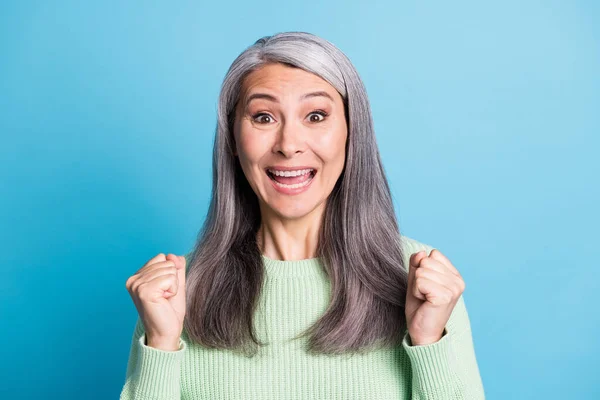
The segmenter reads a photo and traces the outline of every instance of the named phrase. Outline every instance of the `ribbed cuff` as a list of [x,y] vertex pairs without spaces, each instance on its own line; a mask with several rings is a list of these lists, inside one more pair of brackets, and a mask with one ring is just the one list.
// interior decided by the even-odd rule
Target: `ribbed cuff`
[[180,338],[179,343],[179,349],[175,351],[165,351],[145,345],[146,336],[144,333],[138,340],[139,355],[136,368],[138,374],[138,382],[137,389],[142,393],[153,397],[169,399],[179,399],[181,391],[180,386],[180,366],[185,352],[187,348],[187,343]]
[[413,383],[419,387],[422,391],[429,392],[434,392],[441,387],[455,386],[460,383],[457,374],[454,355],[450,336],[445,328],[442,337],[436,342],[426,345],[412,345],[410,339],[408,331],[406,332],[402,342],[402,345],[409,357],[413,374]]

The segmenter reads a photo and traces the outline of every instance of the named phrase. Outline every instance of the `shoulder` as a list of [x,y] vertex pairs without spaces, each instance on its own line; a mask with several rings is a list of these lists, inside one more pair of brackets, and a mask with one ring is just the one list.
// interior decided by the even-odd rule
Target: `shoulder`
[[435,248],[431,245],[427,243],[422,242],[415,239],[407,236],[401,235],[400,239],[402,250],[406,253],[410,253],[409,255],[420,251],[425,250],[429,252]]

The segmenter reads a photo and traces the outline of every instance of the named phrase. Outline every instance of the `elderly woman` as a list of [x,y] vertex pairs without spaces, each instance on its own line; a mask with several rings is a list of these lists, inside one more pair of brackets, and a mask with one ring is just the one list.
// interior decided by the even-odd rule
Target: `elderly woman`
[[456,268],[439,250],[400,234],[388,185],[378,150],[365,86],[348,58],[330,42],[306,32],[286,32],[259,39],[237,57],[226,74],[219,97],[217,129],[214,145],[212,198],[206,220],[194,249],[185,256],[159,253],[127,280],[126,285],[139,314],[133,337],[121,399],[386,399],[484,399],[484,391],[474,351],[469,319],[462,294],[466,286]]

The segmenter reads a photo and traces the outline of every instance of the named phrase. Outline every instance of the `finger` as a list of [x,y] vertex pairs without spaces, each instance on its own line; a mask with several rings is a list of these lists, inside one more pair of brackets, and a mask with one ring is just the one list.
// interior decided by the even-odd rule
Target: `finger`
[[414,281],[415,277],[414,277],[416,268],[419,268],[419,265],[422,259],[426,257],[426,253],[423,252],[423,251],[419,251],[421,252],[414,253],[410,256],[409,260],[408,273],[407,282],[408,288],[410,288]]
[[[145,282],[149,282],[158,277],[164,275],[177,275],[177,269],[173,266],[166,266],[162,267],[148,271],[141,276],[138,280],[137,286],[138,285]],[[133,285],[136,286],[136,284]]]
[[435,270],[421,266],[415,272],[415,279],[424,278],[433,281],[451,291],[455,291],[454,287],[456,286],[456,277],[452,274],[448,273],[444,268],[441,272],[436,270]]
[[159,276],[152,281],[157,280],[159,283],[160,287],[163,291],[163,297],[169,297],[177,294],[178,290],[178,279],[177,274],[171,275],[173,274],[168,274]]
[[[431,256],[422,260],[420,264],[419,271],[430,271],[435,274],[428,277],[431,279],[433,277],[437,277],[437,279],[432,279],[448,288],[451,292],[460,295],[465,289],[465,284],[460,274],[455,274],[452,270],[448,268],[446,264],[434,259]],[[438,252],[440,251],[432,251],[432,255]],[[418,273],[423,275],[423,272]]]
[[409,262],[409,266],[414,268],[418,268],[420,264],[421,260],[427,257],[427,255],[426,251],[418,251],[420,252],[413,253],[410,257]]
[[[175,261],[176,272],[177,276],[177,292],[182,291],[184,294],[186,283],[185,284],[186,272],[186,260],[184,256],[178,256],[171,253],[167,255],[167,259]],[[165,297],[169,297],[176,294],[176,293],[171,294],[165,293]]]
[[143,265],[146,266],[153,264],[157,262],[165,261],[166,259],[166,254],[161,252],[146,262],[147,263]]
[[186,267],[187,261],[184,256],[178,256],[181,260],[181,267],[178,271],[178,275],[179,285],[180,288],[185,288],[186,276],[186,271],[187,271]]
[[133,275],[128,278],[126,282],[126,286],[127,290],[132,290],[134,284],[140,280],[140,278],[143,278],[145,274],[158,268],[174,267],[174,263],[171,261],[162,261],[164,262],[159,262],[152,264],[147,265],[139,270]]
[[455,276],[447,266],[443,263],[438,260],[433,258],[430,256],[423,259],[420,264],[420,269],[428,269],[444,275]]
[[442,252],[437,249],[433,249],[431,252],[430,257],[431,258],[439,262],[450,271],[450,272],[459,277],[461,277],[460,273],[459,272],[453,265],[450,261]]
[[149,286],[152,281],[158,277],[165,275],[175,275],[176,277],[176,272],[173,266],[159,268],[151,271],[149,271],[144,273],[131,283],[129,290],[132,295],[135,294],[139,295],[141,289],[145,286]]
[[417,289],[416,280],[415,278],[414,284],[411,287],[411,295],[420,300],[425,301],[426,301],[426,297],[421,291]]
[[146,262],[142,267],[137,270],[135,274],[139,273],[143,270],[156,263],[166,261],[166,257],[164,253],[160,253],[155,256]]
[[139,293],[138,296],[140,300],[149,301],[155,301],[157,296],[160,298],[168,297],[177,293],[177,277],[173,274],[163,274],[149,281],[145,281],[138,286]]
[[176,263],[171,260],[167,260],[165,261],[161,261],[150,264],[140,269],[137,275],[141,276],[146,273],[158,268],[171,267],[175,267]]
[[427,301],[435,305],[449,304],[452,299],[452,294],[449,289],[444,286],[438,284],[438,283],[426,278],[419,278],[415,280],[414,290],[413,288],[413,293],[417,298],[417,294],[424,296],[426,301]]
[[170,253],[166,255],[166,259],[174,262],[175,263],[175,267],[179,268],[181,261],[179,257],[174,254]]

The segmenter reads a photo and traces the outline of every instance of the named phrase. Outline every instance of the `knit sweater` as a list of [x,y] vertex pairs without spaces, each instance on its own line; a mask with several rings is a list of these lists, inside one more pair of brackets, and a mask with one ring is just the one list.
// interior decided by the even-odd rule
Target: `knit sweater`
[[[219,349],[208,349],[190,340],[184,329],[176,351],[165,351],[147,346],[143,324],[137,319],[132,338],[124,385],[120,396],[120,400],[255,400],[319,399],[334,400],[360,399],[365,400],[417,400],[486,399],[475,354],[469,318],[463,296],[459,298],[439,341],[426,345],[412,345],[409,334],[405,331],[401,345],[392,348],[371,350],[363,354],[343,355],[310,355],[304,349],[307,338],[289,340],[315,322],[328,306],[330,286],[320,258],[291,261],[274,260],[263,255],[265,279],[254,321],[260,339],[269,343],[252,358]],[[411,254],[423,250],[431,251],[432,247],[405,236],[401,236],[406,268]]]

